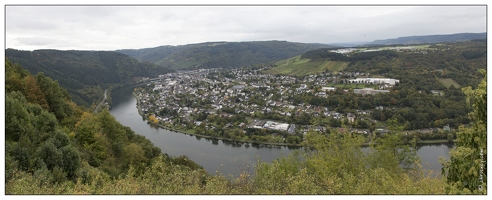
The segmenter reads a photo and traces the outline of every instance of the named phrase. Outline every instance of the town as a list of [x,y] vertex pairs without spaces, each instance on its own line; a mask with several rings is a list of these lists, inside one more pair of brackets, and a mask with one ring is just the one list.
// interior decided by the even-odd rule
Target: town
[[[265,74],[261,71],[269,67],[259,67],[255,68],[225,69],[202,69],[190,71],[184,71],[161,75],[143,87],[136,88],[134,94],[139,102],[139,111],[149,123],[181,132],[205,136],[241,141],[266,142],[278,144],[301,144],[307,131],[314,131],[328,133],[332,128],[338,131],[365,135],[370,141],[372,133],[383,134],[389,131],[384,123],[379,122],[371,117],[373,110],[393,109],[379,105],[373,108],[351,112],[346,112],[329,107],[312,105],[302,100],[302,95],[312,95],[316,97],[325,98],[337,92],[363,96],[381,93],[389,93],[392,87],[399,83],[399,80],[388,78],[369,78],[369,73],[350,72],[324,73],[306,76],[301,78],[292,76]],[[359,89],[343,89],[333,86],[341,84],[357,84],[365,86]],[[434,130],[419,130],[426,133]]]

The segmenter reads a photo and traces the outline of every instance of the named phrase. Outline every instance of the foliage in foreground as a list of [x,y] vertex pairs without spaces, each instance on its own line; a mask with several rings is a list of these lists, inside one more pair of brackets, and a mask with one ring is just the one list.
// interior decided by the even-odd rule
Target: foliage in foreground
[[439,160],[444,164],[443,173],[447,173],[447,177],[449,185],[446,189],[448,193],[455,194],[487,194],[487,189],[486,185],[487,181],[487,98],[487,79],[485,70],[483,70],[484,77],[476,90],[474,90],[470,87],[463,88],[463,91],[468,97],[467,101],[471,104],[474,110],[470,115],[474,122],[472,128],[466,128],[461,126],[457,134],[456,147],[450,151],[450,160]]
[[[344,134],[334,133],[327,136],[314,133],[309,133],[308,140],[314,150],[299,151],[291,155],[276,160],[272,163],[258,162],[256,170],[253,174],[244,173],[233,179],[229,179],[221,174],[209,175],[202,169],[193,169],[189,167],[170,163],[162,156],[153,159],[151,163],[142,170],[132,164],[126,175],[112,179],[107,173],[88,166],[83,167],[90,170],[85,174],[91,178],[80,178],[75,181],[52,182],[53,176],[48,170],[39,170],[33,174],[22,171],[15,171],[8,180],[6,190],[8,194],[445,194],[445,179],[433,177],[431,172],[426,172],[417,165],[407,169],[398,167],[402,160],[394,154],[394,145],[382,145],[367,152],[363,152],[360,146],[363,141],[360,137]],[[395,136],[388,136],[388,141],[394,140]]]
[[411,169],[405,170],[398,166],[398,158],[393,155],[391,149],[379,150],[373,149],[373,152],[362,152],[360,146],[361,142],[360,138],[348,135],[334,134],[327,136],[313,133],[309,135],[309,139],[317,150],[299,152],[276,160],[271,164],[262,162],[258,163],[254,174],[243,173],[238,178],[230,179],[220,174],[210,175],[201,169],[193,170],[186,166],[170,164],[161,156],[154,159],[142,174],[137,168],[132,166],[126,175],[116,179],[112,179],[105,173],[95,169],[90,170],[91,181],[67,181],[59,183],[49,183],[48,172],[42,171],[34,174],[18,171],[12,174],[13,178],[8,181],[6,190],[8,194],[445,194],[445,179],[432,177],[431,173],[424,172],[418,165]]
[[[94,168],[89,171],[90,181],[83,181],[79,178],[76,182],[68,181],[56,183],[48,181],[53,178],[46,171],[42,171],[32,174],[21,171],[14,172],[12,178],[8,180],[6,190],[7,194],[445,194],[445,179],[432,177],[418,167],[405,171],[398,166],[398,159],[385,152],[364,153],[359,146],[362,142],[358,137],[336,134],[329,136],[314,134],[309,135],[309,139],[318,150],[299,152],[277,160],[272,163],[259,162],[254,174],[244,173],[234,179],[230,179],[220,174],[210,175],[201,169],[192,170],[188,167],[168,163],[162,156],[155,158],[142,174],[135,167],[131,167],[126,175],[112,180],[108,174]],[[388,160],[382,166],[380,162],[383,158]]]
[[[272,163],[258,162],[253,174],[244,173],[237,177],[229,178],[221,174],[209,175],[199,166],[185,157],[173,158],[164,155],[147,140],[117,122],[106,110],[98,114],[85,112],[66,99],[55,101],[50,95],[56,96],[64,93],[57,83],[40,75],[36,77],[40,82],[32,83],[32,76],[8,62],[6,88],[6,121],[5,190],[6,194],[434,194],[463,193],[486,194],[486,190],[472,190],[477,184],[477,178],[482,178],[486,184],[486,174],[481,174],[477,167],[479,158],[486,157],[485,138],[486,101],[485,80],[476,91],[465,90],[472,98],[475,111],[472,115],[476,122],[473,129],[462,129],[458,136],[458,153],[451,152],[451,159],[446,165],[448,177],[436,176],[432,173],[421,169],[415,156],[415,146],[401,144],[402,138],[393,134],[389,134],[377,142],[378,146],[371,146],[370,150],[364,152],[361,146],[363,139],[359,136],[349,134],[333,133],[326,135],[311,133],[307,135],[306,142],[310,148],[276,160]],[[35,90],[28,92],[26,85],[31,85],[30,89],[40,88],[40,92]],[[30,98],[28,94],[38,94],[39,98]]]

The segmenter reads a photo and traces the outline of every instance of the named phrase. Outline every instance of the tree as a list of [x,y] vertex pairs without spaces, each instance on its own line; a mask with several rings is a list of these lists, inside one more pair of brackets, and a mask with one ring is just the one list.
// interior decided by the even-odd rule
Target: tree
[[399,120],[394,115],[393,117],[389,119],[386,121],[388,125],[388,129],[392,131],[397,132],[401,131],[405,128],[404,127],[399,125]]
[[447,175],[448,187],[446,188],[448,193],[455,194],[487,194],[486,186],[487,180],[487,134],[487,99],[486,84],[487,78],[485,70],[481,70],[485,77],[474,91],[470,86],[461,89],[467,97],[467,102],[472,105],[473,110],[469,115],[473,122],[473,128],[467,128],[460,126],[457,134],[456,143],[456,147],[450,151],[450,160],[439,159],[443,164],[442,173]]
[[128,164],[133,163],[143,162],[147,160],[146,159],[144,156],[144,151],[140,145],[133,143],[131,143],[125,147],[124,150],[124,157]]
[[150,122],[154,124],[157,124],[158,123],[158,119],[153,115],[152,115],[148,117],[149,121]]
[[58,150],[54,144],[53,145],[53,140],[47,140],[38,150],[37,154],[42,160],[46,165],[46,166],[49,170],[53,170],[54,167],[58,167],[62,166],[63,160],[62,154],[59,149]]
[[447,135],[447,140],[450,142],[452,142],[454,138],[454,134],[450,132],[450,133],[447,134],[446,137]]
[[66,175],[70,178],[74,177],[76,172],[80,167],[80,154],[78,150],[72,146],[66,146],[60,149],[63,157],[63,166],[62,164],[63,170],[68,174]]
[[198,135],[203,135],[204,130],[202,130],[204,129],[200,127],[196,127],[194,133]]
[[5,128],[6,140],[17,141],[23,135],[27,133],[29,127],[32,126],[30,116],[26,108],[25,109],[26,101],[23,95],[19,92],[10,92],[12,93],[7,93],[5,101]]
[[376,158],[373,163],[373,165],[378,166],[390,171],[393,170],[399,171],[401,168],[394,168],[394,166],[401,166],[405,169],[410,169],[414,163],[418,160],[416,142],[415,140],[412,140],[410,144],[405,144],[402,136],[395,134],[391,132],[381,137],[376,139],[376,145],[373,149],[377,150],[374,154],[374,158]]
[[91,114],[87,112],[85,112],[82,116],[80,120],[76,125],[75,134],[75,139],[83,146],[87,148],[91,147],[95,141],[94,131],[100,129],[100,127],[96,120],[96,118]]
[[367,121],[358,119],[357,121],[356,119],[356,126],[357,128],[361,128],[365,129],[369,128],[369,125]]
[[59,86],[58,81],[54,81],[50,78],[45,76],[44,73],[41,72],[36,75],[36,82],[39,87],[44,95],[45,98],[49,106],[49,111],[55,114],[56,118],[59,120],[71,115],[73,111],[71,107],[69,106],[68,101],[71,101],[70,97],[65,89]]
[[32,76],[29,76],[25,77],[25,89],[26,99],[30,102],[38,104],[45,109],[49,110],[49,106],[48,103],[45,98],[43,93],[40,88],[36,82],[35,78]]
[[330,128],[331,127],[341,127],[341,120],[333,118],[332,117],[329,121]]

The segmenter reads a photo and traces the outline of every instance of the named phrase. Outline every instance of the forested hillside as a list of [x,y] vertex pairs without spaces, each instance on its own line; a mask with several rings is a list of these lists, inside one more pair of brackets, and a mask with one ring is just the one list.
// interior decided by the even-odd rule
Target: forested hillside
[[[158,161],[167,165],[173,163],[179,167],[204,172],[201,167],[184,157],[172,158],[165,155],[147,139],[134,133],[131,129],[118,123],[107,109],[97,114],[79,107],[71,101],[67,91],[55,81],[41,73],[34,76],[17,64],[6,60],[5,135],[6,144],[5,153],[6,194],[38,194],[65,193],[73,189],[74,184],[79,184],[99,190],[100,184],[126,175],[131,167],[133,173],[143,173],[152,162]],[[83,191],[91,193],[96,191]]]
[[319,48],[330,47],[329,45],[296,43],[281,41],[258,41],[256,42],[213,42],[196,44],[192,44],[180,46],[164,46],[152,48],[133,50],[118,50],[117,52],[126,54],[141,61],[145,61],[175,69],[215,68],[233,68],[268,63],[284,59],[301,54],[307,51]]
[[75,105],[64,88],[60,87],[57,82],[41,74],[34,76],[20,66],[6,59],[5,138],[5,194],[12,194],[486,194],[486,163],[481,162],[486,155],[486,75],[477,89],[467,87],[464,91],[474,110],[470,115],[474,122],[472,128],[459,127],[457,146],[449,161],[444,161],[443,176],[436,176],[431,172],[424,171],[417,163],[415,142],[405,144],[401,137],[391,132],[375,141],[369,152],[362,152],[361,147],[363,140],[362,136],[334,132],[326,135],[311,132],[306,135],[306,144],[310,147],[291,155],[276,160],[270,164],[259,161],[253,174],[245,172],[238,177],[229,178],[219,173],[215,175],[208,174],[199,166],[185,157],[170,157],[164,154],[148,140],[118,123],[112,115],[106,110],[96,114]]
[[486,40],[474,40],[464,42],[432,44],[425,48],[406,49],[398,46],[382,46],[379,51],[366,51],[362,50],[346,54],[331,52],[330,49],[323,48],[309,51],[301,55],[301,59],[305,59],[309,62],[317,62],[326,60],[347,62],[347,66],[343,71],[354,72],[369,73],[374,77],[389,77],[401,80],[401,86],[407,88],[412,88],[418,90],[441,90],[446,88],[437,79],[451,78],[460,85],[477,86],[481,76],[478,69],[486,69],[487,63],[487,45]]
[[[487,68],[486,41],[482,40],[463,42],[435,44],[417,48],[389,47],[382,47],[376,51],[365,52],[361,50],[345,54],[333,52],[326,48],[309,51],[297,57],[281,62],[276,66],[265,71],[265,73],[276,74],[282,74],[302,68],[311,71],[316,73],[309,74],[295,73],[302,79],[330,80],[321,85],[312,87],[319,89],[323,86],[334,86],[347,90],[348,93],[338,90],[325,97],[320,97],[313,94],[298,95],[293,99],[295,104],[303,102],[316,106],[325,106],[342,113],[355,112],[359,110],[369,110],[382,105],[385,109],[375,109],[371,114],[372,118],[379,121],[385,121],[392,118],[397,119],[399,125],[405,130],[411,130],[427,128],[440,128],[448,125],[456,130],[462,124],[467,124],[471,121],[467,115],[471,110],[466,104],[465,95],[461,92],[461,88],[469,86],[475,88],[480,82],[482,75],[479,71]],[[354,84],[349,84],[347,80],[354,79],[354,73],[366,74],[358,77],[369,77],[374,78],[381,77],[398,79],[400,82],[390,89],[389,93],[370,95],[357,95],[352,92]],[[340,72],[339,68],[322,68],[329,65],[325,63],[336,63],[340,66],[347,66]],[[372,86],[368,84],[361,84],[362,88]]]
[[129,83],[140,77],[152,77],[172,71],[166,68],[147,63],[142,63],[126,55],[119,53],[107,51],[69,51],[47,50],[24,51],[12,49],[6,49],[6,57],[12,61],[21,65],[32,74],[37,74],[42,71],[45,76],[57,80],[60,85],[67,89],[73,100],[77,104],[89,107],[99,99],[103,98],[104,89],[111,85]]
[[477,86],[480,81],[481,74],[478,69],[486,69],[487,65],[487,44],[486,40],[475,40],[464,42],[434,44],[425,49],[403,50],[399,51],[396,58],[390,59],[386,56],[383,57],[379,56],[373,59],[355,62],[351,62],[348,66],[346,70],[351,71],[367,72],[376,75],[385,76],[399,79],[409,88],[413,88],[419,90],[436,90],[445,88],[435,79],[440,78],[451,78],[460,85]]

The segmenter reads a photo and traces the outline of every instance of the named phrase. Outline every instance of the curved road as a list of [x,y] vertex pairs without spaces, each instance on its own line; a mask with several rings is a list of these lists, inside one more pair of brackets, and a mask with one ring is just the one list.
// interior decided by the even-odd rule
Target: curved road
[[107,88],[104,93],[104,97],[102,101],[97,105],[94,111],[94,113],[96,113],[101,105],[103,104],[107,97]]

